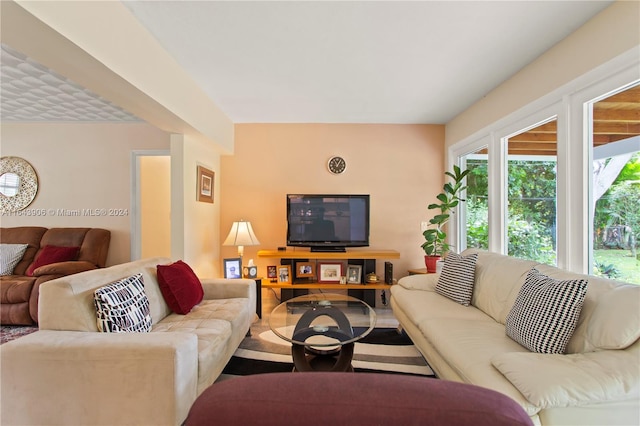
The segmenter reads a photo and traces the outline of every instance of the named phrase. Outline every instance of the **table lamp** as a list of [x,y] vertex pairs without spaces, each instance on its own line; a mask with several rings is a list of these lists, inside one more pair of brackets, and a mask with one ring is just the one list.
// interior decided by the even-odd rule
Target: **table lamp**
[[238,247],[238,254],[242,259],[244,250],[244,246],[258,245],[260,244],[251,226],[250,222],[241,220],[240,221],[234,222],[230,231],[227,237],[223,243],[224,246],[229,246],[233,245]]

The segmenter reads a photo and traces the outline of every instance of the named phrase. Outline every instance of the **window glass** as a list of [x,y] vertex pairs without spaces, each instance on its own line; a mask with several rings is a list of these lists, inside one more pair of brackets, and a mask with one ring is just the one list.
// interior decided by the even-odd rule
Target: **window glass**
[[488,149],[485,147],[473,153],[466,155],[463,159],[464,166],[471,171],[467,176],[466,205],[465,204],[466,218],[466,247],[484,249],[488,249],[489,226],[488,217]]
[[638,254],[638,242],[640,235],[640,125],[638,118],[640,112],[640,85],[636,85],[591,104],[592,111],[591,144],[593,151],[592,205],[593,227],[593,235],[592,270],[594,274],[631,283],[640,284],[640,258]]
[[508,174],[507,178],[508,220],[508,254],[515,257],[532,260],[552,265],[556,265],[556,177],[557,155],[557,122],[555,119],[508,138]]

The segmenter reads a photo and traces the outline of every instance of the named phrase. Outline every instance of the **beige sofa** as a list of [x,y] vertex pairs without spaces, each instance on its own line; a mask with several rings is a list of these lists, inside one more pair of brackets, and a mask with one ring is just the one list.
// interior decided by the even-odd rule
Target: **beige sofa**
[[[165,302],[157,282],[156,265],[170,263],[169,259],[153,258],[63,277],[43,284],[40,290],[39,331],[1,346],[1,411],[2,425],[179,425],[184,421],[193,402],[201,392],[215,381],[247,333],[256,315],[255,281],[251,280],[203,279],[204,299],[186,315],[172,313]],[[95,289],[138,272],[142,273],[153,324],[152,332],[147,333],[98,333],[93,295]]]
[[[471,306],[466,307],[434,292],[439,274],[407,276],[391,288],[391,307],[400,324],[425,357],[439,378],[478,385],[504,393],[519,403],[538,425],[640,425],[640,286],[566,272],[557,268],[496,254],[470,249],[461,254],[478,253]],[[530,269],[535,266],[542,274],[561,280],[581,278],[588,279],[588,288],[577,326],[567,346],[566,354],[541,354],[531,352],[507,336],[505,330],[506,318]]]

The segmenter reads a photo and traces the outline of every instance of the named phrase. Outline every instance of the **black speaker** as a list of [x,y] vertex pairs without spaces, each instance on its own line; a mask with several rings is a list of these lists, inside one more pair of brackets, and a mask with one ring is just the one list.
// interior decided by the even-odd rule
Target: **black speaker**
[[393,284],[393,265],[391,262],[387,261],[385,263],[385,283],[390,285]]

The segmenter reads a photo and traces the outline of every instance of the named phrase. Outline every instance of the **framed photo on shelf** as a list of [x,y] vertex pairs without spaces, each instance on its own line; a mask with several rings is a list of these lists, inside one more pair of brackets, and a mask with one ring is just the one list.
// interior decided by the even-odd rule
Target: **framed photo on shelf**
[[340,283],[342,275],[342,263],[328,262],[318,262],[318,283]]
[[197,166],[197,201],[210,203],[214,203],[214,181],[215,173],[212,171],[202,166]]
[[267,267],[267,278],[271,280],[272,282],[276,282],[277,278],[277,266],[275,265],[270,265],[268,266]]
[[347,270],[347,283],[350,284],[359,284],[363,281],[361,281],[362,271],[362,266],[360,265],[348,265]]
[[223,260],[224,268],[224,278],[233,279],[237,279],[241,278],[242,267],[241,262],[241,258],[229,258]]
[[310,278],[314,276],[313,269],[313,264],[310,262],[298,262],[296,263],[295,264],[295,274],[296,278]]
[[291,273],[291,269],[290,265],[281,265],[277,267],[277,282],[280,283],[286,283],[291,284],[292,282]]

